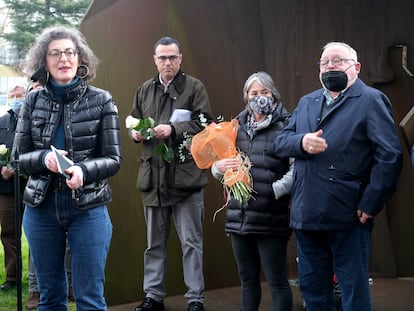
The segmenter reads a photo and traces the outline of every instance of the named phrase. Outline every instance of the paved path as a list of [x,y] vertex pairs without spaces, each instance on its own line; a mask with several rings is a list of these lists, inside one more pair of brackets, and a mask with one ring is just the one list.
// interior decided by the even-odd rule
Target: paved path
[[[402,278],[398,279],[394,278],[374,278],[371,289],[374,307],[374,311],[407,311],[414,310],[414,278]],[[240,311],[240,287],[231,287],[228,288],[213,290],[205,292],[206,299],[205,308],[206,311]],[[165,298],[165,311],[187,311],[187,305],[183,296],[173,296]],[[263,296],[260,311],[267,311],[271,310],[271,305],[269,291],[266,283],[263,283]],[[293,311],[303,311],[302,300],[298,287],[292,286],[294,302]],[[139,302],[109,307],[107,311],[133,311]]]

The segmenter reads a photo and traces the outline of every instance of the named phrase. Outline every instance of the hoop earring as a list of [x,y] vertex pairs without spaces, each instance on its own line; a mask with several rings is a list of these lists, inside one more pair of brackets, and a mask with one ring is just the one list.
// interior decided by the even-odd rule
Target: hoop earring
[[46,75],[45,84],[47,83],[49,79],[49,74],[50,76],[49,71],[46,71]]
[[80,65],[77,69],[76,75],[78,78],[83,79],[87,78],[89,74],[89,68],[85,65]]

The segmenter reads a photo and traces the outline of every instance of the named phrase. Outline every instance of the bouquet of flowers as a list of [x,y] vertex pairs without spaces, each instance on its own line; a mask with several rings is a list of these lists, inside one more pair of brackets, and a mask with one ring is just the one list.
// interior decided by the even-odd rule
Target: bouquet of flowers
[[5,166],[9,169],[11,169],[13,168],[10,161],[11,153],[10,149],[4,144],[1,144],[0,147],[0,166]]
[[125,119],[126,127],[129,129],[133,129],[137,131],[141,134],[145,140],[148,140],[155,136],[154,131],[151,130],[154,126],[155,122],[151,117],[142,119],[135,118],[130,115]]
[[[237,119],[233,119],[229,122],[213,123],[207,126],[203,130],[193,137],[191,147],[191,153],[198,167],[202,169],[210,168],[213,163],[218,160],[231,157],[238,157],[241,161],[240,166],[235,170],[227,170],[224,174],[222,181],[221,181],[225,189],[226,193],[231,193],[234,198],[244,207],[250,198],[253,198],[252,178],[250,173],[251,163],[248,157],[236,148],[235,144],[237,135],[238,123]],[[227,195],[226,206],[230,197]]]
[[[149,140],[156,136],[153,130],[155,123],[154,119],[150,117],[142,119],[135,118],[130,115],[125,119],[126,128],[131,129],[138,131],[145,140]],[[156,147],[155,152],[157,155],[162,156],[165,161],[169,163],[173,161],[174,157],[174,153],[172,149],[168,147],[165,143],[161,143]]]

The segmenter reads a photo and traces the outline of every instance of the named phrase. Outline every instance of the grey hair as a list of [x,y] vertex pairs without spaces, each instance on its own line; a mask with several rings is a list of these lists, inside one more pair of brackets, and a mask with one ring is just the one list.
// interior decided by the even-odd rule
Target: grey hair
[[352,56],[355,61],[358,62],[358,58],[356,50],[346,43],[342,42],[339,42],[333,41],[328,43],[322,48],[322,52],[326,50],[328,48],[334,46],[342,46],[348,49],[349,52]]
[[254,81],[258,81],[265,89],[269,90],[273,94],[274,102],[276,103],[280,101],[280,94],[276,87],[274,82],[270,75],[263,71],[259,71],[252,74],[248,77],[244,85],[243,90],[243,99],[247,104],[248,102],[248,92],[250,88]]
[[175,39],[167,36],[168,37],[163,37],[161,38],[155,43],[154,48],[154,55],[156,51],[156,50],[159,45],[168,45],[175,44],[178,48],[179,53],[181,53],[181,50],[179,42]]
[[[44,29],[28,52],[27,60],[23,65],[23,70],[28,76],[32,76],[39,69],[46,66],[46,59],[49,43],[55,40],[68,39],[74,43],[75,47],[79,53],[79,65],[87,66],[88,72],[84,77],[82,74],[82,79],[89,81],[93,80],[96,76],[96,72],[99,61],[94,53],[87,43],[85,38],[81,32],[76,29],[63,26],[54,26]],[[38,80],[43,84],[47,81]]]

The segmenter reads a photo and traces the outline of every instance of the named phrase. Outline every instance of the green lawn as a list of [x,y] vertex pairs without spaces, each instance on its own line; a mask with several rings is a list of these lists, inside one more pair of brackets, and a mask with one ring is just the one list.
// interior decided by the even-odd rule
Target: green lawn
[[[21,241],[22,249],[22,296],[22,310],[26,310],[25,305],[28,295],[28,246],[26,238],[23,233]],[[17,311],[17,291],[18,290],[14,289],[9,291],[4,292],[0,292],[0,311]],[[4,250],[0,242],[0,284],[2,284],[5,280],[4,255]],[[76,307],[74,303],[69,303],[69,311],[75,311]]]
[[[23,310],[25,310],[25,303],[28,296],[28,249],[27,240],[23,234],[22,241],[22,287],[22,302]],[[1,299],[0,307],[0,311],[15,311],[17,306],[17,289],[4,292],[0,292],[0,301]],[[2,284],[5,280],[4,253],[3,245],[0,242],[0,284]]]

